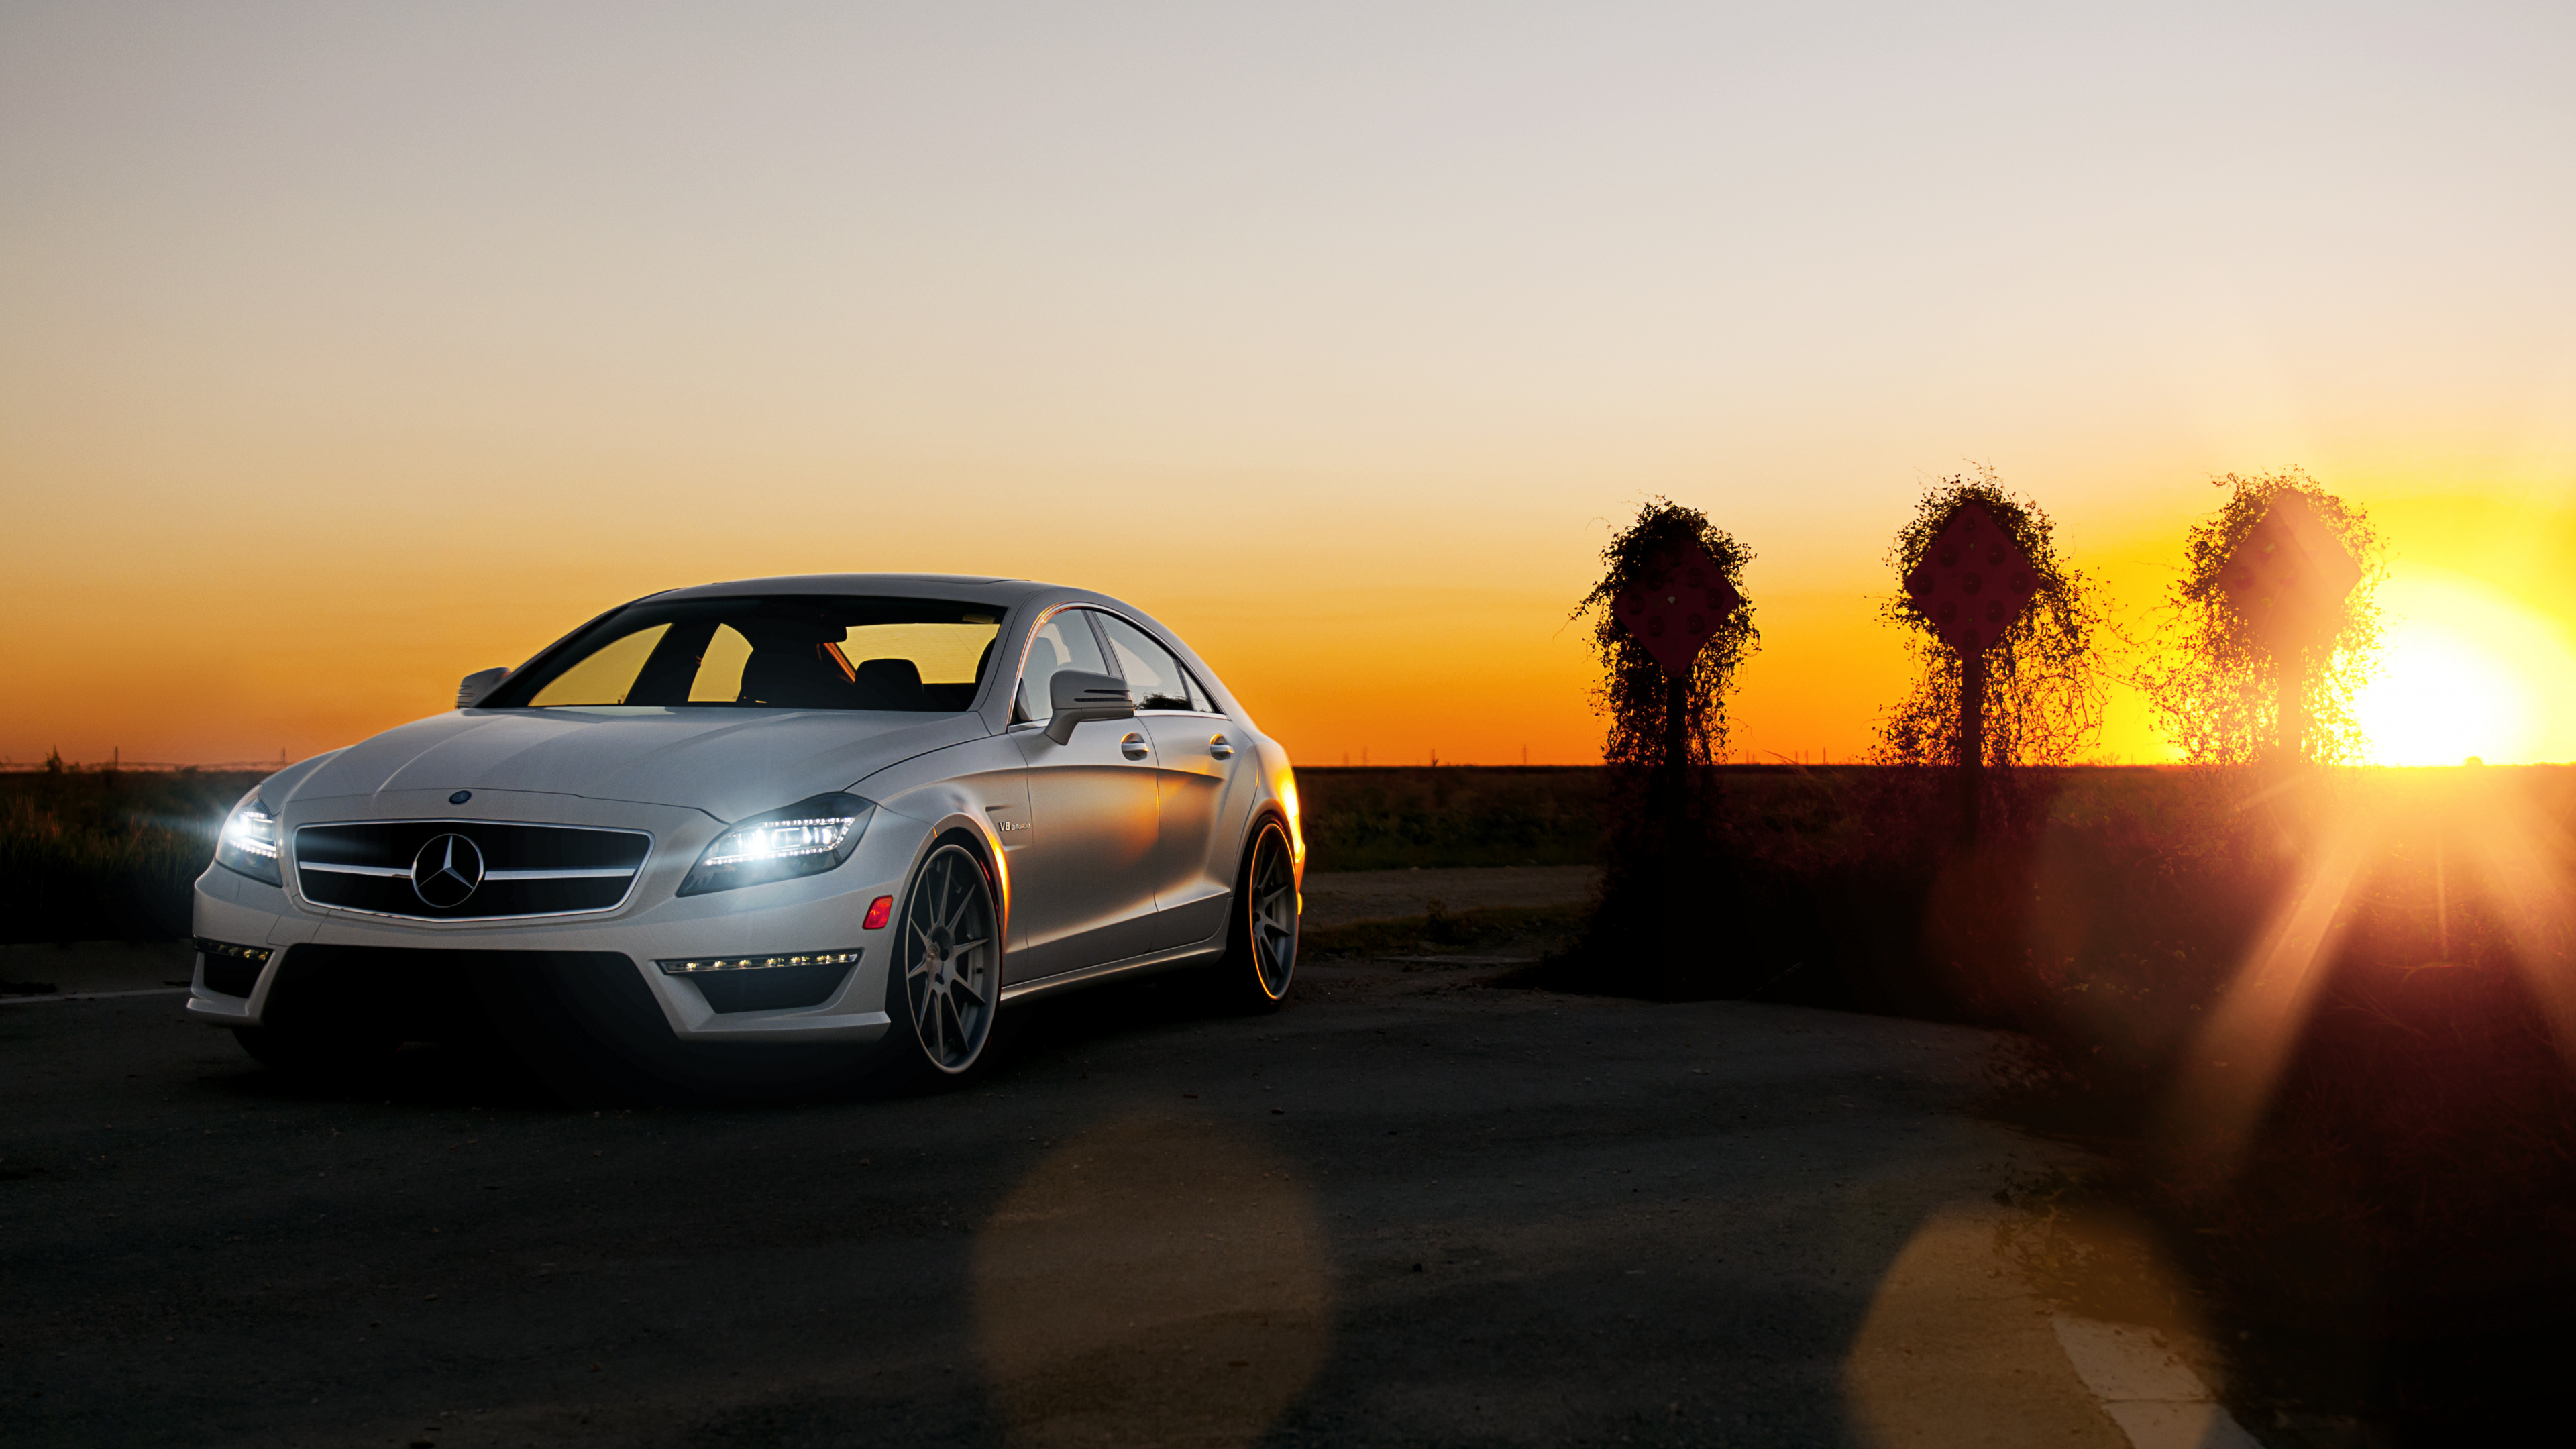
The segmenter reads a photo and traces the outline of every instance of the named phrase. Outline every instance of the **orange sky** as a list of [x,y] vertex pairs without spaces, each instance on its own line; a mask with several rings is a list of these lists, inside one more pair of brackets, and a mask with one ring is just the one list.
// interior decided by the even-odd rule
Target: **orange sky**
[[[445,705],[461,673],[518,659],[603,606],[656,588],[755,573],[888,568],[1022,573],[1119,593],[1181,629],[1303,763],[1593,759],[1587,631],[1565,621],[1611,528],[1654,492],[1704,508],[1759,553],[1747,579],[1766,637],[1737,698],[1737,754],[1855,755],[1902,681],[1897,643],[1872,618],[1886,544],[1926,479],[1982,460],[2057,515],[2065,544],[2142,627],[2217,473],[2302,465],[2384,523],[2414,651],[2386,716],[2422,752],[2576,759],[2576,194],[2563,184],[2576,98],[2553,71],[2576,37],[2564,13],[2460,9],[2418,20],[2218,7],[2112,20],[2002,7],[1871,7],[1744,19],[1692,7],[1316,7],[1266,16],[1147,5],[1041,13],[965,6],[712,14],[674,7],[420,10],[12,7],[0,20],[0,594],[0,755],[212,761],[315,752]],[[2140,705],[2116,702],[2105,758],[2161,757]],[[2493,719],[2399,716],[2457,690]]]

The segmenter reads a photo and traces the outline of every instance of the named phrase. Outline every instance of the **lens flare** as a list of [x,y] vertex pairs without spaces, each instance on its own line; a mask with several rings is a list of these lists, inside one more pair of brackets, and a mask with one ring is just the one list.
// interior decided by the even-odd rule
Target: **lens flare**
[[2346,909],[2352,889],[2383,834],[2382,822],[2366,813],[2346,811],[2322,823],[2293,888],[2275,905],[2273,915],[2215,1011],[2200,1029],[2165,1108],[2162,1133],[2170,1142],[2185,1144],[2225,1172],[2242,1156],[2304,1027],[2315,995],[2349,921]]
[[2576,743],[2567,739],[2566,710],[2576,703],[2576,662],[2560,633],[2509,598],[2473,580],[2423,569],[2389,581],[2380,595],[2391,619],[2380,669],[2354,704],[2376,764],[2402,766],[2457,766],[2472,756],[2491,764],[2528,762],[2576,753]]

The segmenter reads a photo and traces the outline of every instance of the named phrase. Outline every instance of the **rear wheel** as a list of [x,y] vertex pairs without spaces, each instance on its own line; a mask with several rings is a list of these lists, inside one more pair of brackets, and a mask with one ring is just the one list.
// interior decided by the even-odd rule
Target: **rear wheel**
[[941,841],[919,870],[905,900],[888,987],[887,1013],[896,1018],[904,1069],[936,1079],[955,1081],[971,1075],[986,1057],[999,1004],[1001,945],[993,880],[981,857],[959,838]]
[[1291,847],[1285,829],[1274,819],[1261,826],[1241,865],[1229,933],[1229,952],[1214,970],[1221,999],[1237,1009],[1256,1012],[1275,1011],[1287,993],[1296,962],[1300,920],[1300,902]]

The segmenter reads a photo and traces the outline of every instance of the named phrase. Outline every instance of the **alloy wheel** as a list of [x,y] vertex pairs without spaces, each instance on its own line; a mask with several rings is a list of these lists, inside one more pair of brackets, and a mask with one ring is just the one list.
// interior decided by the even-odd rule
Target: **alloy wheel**
[[1299,905],[1288,841],[1275,824],[1264,829],[1258,839],[1249,878],[1250,918],[1254,963],[1263,993],[1274,1000],[1285,995],[1296,959],[1299,923]]
[[900,947],[906,992],[916,1038],[927,1061],[943,1073],[962,1073],[974,1064],[989,1035],[998,994],[999,951],[991,886],[981,862],[968,850],[952,842],[935,851],[916,880],[904,917]]

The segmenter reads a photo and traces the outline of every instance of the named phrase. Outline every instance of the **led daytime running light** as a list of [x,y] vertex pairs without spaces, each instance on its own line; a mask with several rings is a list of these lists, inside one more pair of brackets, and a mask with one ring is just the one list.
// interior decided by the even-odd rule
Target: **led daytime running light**
[[855,964],[863,954],[859,949],[755,956],[694,958],[656,961],[665,974],[676,975],[803,966]]
[[872,802],[844,792],[811,797],[760,816],[740,821],[716,835],[683,880],[676,894],[687,896],[809,876],[834,870],[852,855],[876,808]]
[[719,869],[753,863],[837,852],[848,833],[860,823],[860,816],[830,816],[774,821],[726,832],[702,860],[704,868]]
[[272,886],[282,886],[281,830],[275,812],[255,793],[235,807],[218,836],[215,853],[217,863],[234,872]]
[[225,827],[225,839],[235,849],[266,860],[275,861],[281,855],[276,820],[255,802],[236,811]]

